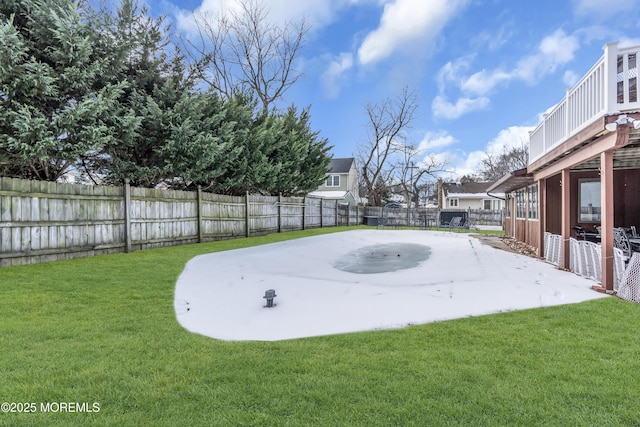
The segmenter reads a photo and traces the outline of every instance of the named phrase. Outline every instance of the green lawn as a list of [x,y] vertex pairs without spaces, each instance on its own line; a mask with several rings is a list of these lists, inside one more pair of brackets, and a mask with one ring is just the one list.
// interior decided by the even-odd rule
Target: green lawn
[[[183,331],[174,318],[173,295],[175,282],[185,263],[195,255],[347,229],[343,228],[297,232],[230,241],[185,246],[27,266],[0,268],[0,402],[37,403],[38,413],[0,413],[0,425],[66,426],[70,425],[157,426],[238,426],[242,425],[341,426],[535,425],[576,426],[640,426],[640,306],[610,297],[578,304],[508,313],[415,326],[397,330],[359,333],[276,342],[222,342]],[[99,413],[40,413],[40,402],[99,402]]]

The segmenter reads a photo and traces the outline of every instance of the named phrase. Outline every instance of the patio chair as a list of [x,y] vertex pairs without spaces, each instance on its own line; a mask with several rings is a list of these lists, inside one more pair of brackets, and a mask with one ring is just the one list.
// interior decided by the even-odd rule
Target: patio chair
[[614,227],[614,247],[618,248],[622,250],[625,262],[628,262],[631,257],[632,253],[632,247],[626,232],[624,228],[620,227]]
[[445,228],[453,229],[458,228],[460,228],[463,221],[463,218],[458,216],[454,217],[453,217],[449,223],[444,225]]
[[579,226],[574,226],[570,228],[574,229],[576,241],[577,240],[586,240],[586,237],[587,229],[583,227]]
[[383,217],[378,219],[377,229],[391,228],[395,228],[397,229],[399,227],[398,220],[394,218],[387,217]]
[[466,219],[468,220],[464,220],[463,223],[462,228],[465,228],[470,230],[473,229],[477,231],[480,229],[474,221],[470,219]]

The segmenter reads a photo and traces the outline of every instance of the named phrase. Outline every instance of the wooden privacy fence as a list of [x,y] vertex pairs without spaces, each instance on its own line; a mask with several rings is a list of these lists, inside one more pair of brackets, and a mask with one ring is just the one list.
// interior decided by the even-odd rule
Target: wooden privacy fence
[[130,187],[127,182],[122,187],[94,186],[0,178],[0,266],[26,264],[175,245],[210,241],[321,227],[362,224],[364,210],[360,208],[314,198],[251,195],[239,196],[225,196],[198,191],[193,192]]
[[438,226],[440,222],[441,213],[454,212],[458,213],[462,211],[466,213],[466,218],[470,220],[472,224],[477,225],[503,226],[504,214],[502,210],[466,209],[449,209],[427,208],[395,208],[373,207],[366,207],[364,211],[364,217],[384,218],[387,222],[397,226],[404,226],[429,228]]

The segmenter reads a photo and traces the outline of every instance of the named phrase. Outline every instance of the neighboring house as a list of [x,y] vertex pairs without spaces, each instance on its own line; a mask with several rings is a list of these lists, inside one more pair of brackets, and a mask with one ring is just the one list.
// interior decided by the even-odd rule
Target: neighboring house
[[[570,270],[572,227],[579,226],[599,232],[601,256],[598,263],[603,290],[614,291],[614,227],[640,226],[640,101],[637,90],[639,46],[619,48],[617,43],[610,43],[604,46],[604,54],[575,86],[567,90],[564,98],[543,117],[542,122],[530,133],[529,164],[526,168],[505,176],[489,188],[489,192],[503,192],[507,194],[506,233],[538,249],[539,256],[556,254],[550,240],[560,242],[559,266]],[[545,240],[545,232],[559,237]]]
[[405,191],[402,185],[398,184],[387,186],[388,196],[385,201],[387,203],[400,203],[403,207],[407,207],[407,196]]
[[493,183],[468,182],[464,183],[441,183],[441,191],[442,209],[457,209],[466,210],[470,209],[499,210],[503,210],[505,194],[500,192],[492,193],[491,195],[487,194],[487,190]]
[[321,198],[327,200],[336,200],[341,204],[357,205],[360,201],[358,195],[358,177],[356,165],[354,158],[339,158],[332,159],[329,166],[330,170],[330,174],[326,178],[324,183],[315,191],[308,194],[308,196]]

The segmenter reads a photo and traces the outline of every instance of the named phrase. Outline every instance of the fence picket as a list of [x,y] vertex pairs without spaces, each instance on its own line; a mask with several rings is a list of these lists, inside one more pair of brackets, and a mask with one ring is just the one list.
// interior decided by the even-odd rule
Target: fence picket
[[251,195],[243,197],[193,192],[126,187],[92,186],[33,181],[0,177],[0,266],[6,266],[64,259],[157,247],[243,237],[248,233],[255,235],[323,226],[335,226],[337,221],[329,219],[338,212],[326,203],[320,208],[321,199]]
[[[1,177],[0,182],[0,266],[23,264],[183,244],[218,240],[320,227],[362,224],[364,216],[395,216],[400,223],[415,215],[408,215],[406,209],[393,210],[376,207],[361,208],[315,198],[253,195],[233,196],[193,192],[126,187],[92,186],[33,181]],[[438,210],[419,209],[416,213],[422,212],[437,215]],[[478,217],[476,222],[495,221],[495,218]],[[481,214],[471,211],[470,218]],[[498,224],[503,220],[500,212]]]

